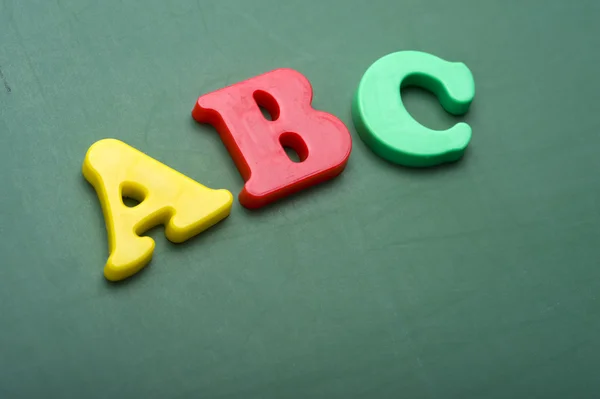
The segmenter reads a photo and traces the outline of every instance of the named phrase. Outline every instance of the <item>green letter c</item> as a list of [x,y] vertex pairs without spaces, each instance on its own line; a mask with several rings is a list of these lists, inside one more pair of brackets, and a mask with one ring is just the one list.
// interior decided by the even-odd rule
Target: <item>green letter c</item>
[[461,122],[446,131],[438,131],[427,128],[414,120],[402,104],[400,89],[407,86],[417,86],[427,89],[436,95],[444,109],[452,114],[461,115],[467,112],[475,94],[474,80],[471,72],[465,64],[449,62],[427,53],[412,51],[403,51],[386,55],[378,60],[368,68],[360,82],[352,104],[352,115],[355,126],[361,138],[376,154],[391,162],[412,167],[426,167],[457,160],[461,158],[471,138],[471,129],[469,125]]

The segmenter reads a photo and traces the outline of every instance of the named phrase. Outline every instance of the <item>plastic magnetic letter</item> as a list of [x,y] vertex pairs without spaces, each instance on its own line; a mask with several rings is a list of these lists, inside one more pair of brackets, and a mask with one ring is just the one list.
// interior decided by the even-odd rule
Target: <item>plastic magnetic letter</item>
[[352,115],[355,126],[362,140],[377,154],[388,161],[410,167],[428,167],[443,163],[456,161],[461,158],[471,138],[471,127],[465,123],[459,123],[445,131],[438,131],[427,128],[413,119],[402,103],[400,89],[407,86],[417,86],[428,90],[435,94],[446,111],[455,115],[461,115],[467,112],[475,94],[475,86],[472,73],[465,64],[446,61],[427,53],[412,51],[403,51],[386,55],[378,60],[368,68],[360,82],[352,103]]
[[[93,144],[87,152],[82,168],[84,177],[94,186],[102,206],[108,235],[109,255],[104,271],[105,278],[112,281],[122,280],[141,270],[151,259],[155,244],[153,238],[138,236],[158,224],[164,224],[166,237],[172,242],[180,243],[196,235],[225,218],[229,215],[233,198],[228,190],[212,190],[120,141],[112,139],[103,139]],[[126,196],[140,202],[134,207],[125,206],[123,200]]]
[[[296,192],[339,175],[345,167],[352,148],[351,137],[345,125],[336,116],[311,108],[312,88],[309,81],[299,72],[289,69],[278,69],[199,97],[191,115],[196,121],[214,125],[245,181],[245,185],[239,196],[240,203],[247,208],[258,208]],[[284,147],[289,147],[297,153],[301,162],[294,162],[287,156]],[[260,107],[268,111],[270,118],[263,116]]]

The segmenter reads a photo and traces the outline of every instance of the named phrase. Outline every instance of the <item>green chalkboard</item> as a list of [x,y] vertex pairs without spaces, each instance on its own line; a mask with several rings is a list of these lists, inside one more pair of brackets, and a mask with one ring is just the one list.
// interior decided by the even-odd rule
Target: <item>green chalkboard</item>
[[[600,256],[599,119],[600,5],[599,1],[343,0],[176,0],[172,1],[0,0],[0,398],[219,398],[223,399],[344,398],[598,398],[600,394]],[[101,273],[108,253],[104,221],[96,194],[80,173],[86,150],[97,140],[112,137],[123,141],[209,187],[239,193],[244,183],[214,128],[194,122],[190,115],[197,96],[283,66],[303,73],[314,86],[314,107],[338,116],[350,128],[354,146],[346,171],[337,179],[255,212],[234,204],[230,218],[182,245],[169,244],[161,227],[150,232],[157,245],[152,263],[137,276],[117,284],[107,282]],[[363,73],[379,57],[400,50],[418,50],[467,65],[475,77],[476,95],[468,115],[459,118],[446,114],[435,97],[418,88],[401,91],[409,112],[426,127],[444,130],[461,120],[470,124],[474,136],[461,162],[422,171],[401,167],[378,158],[359,138],[351,119],[351,100]]]

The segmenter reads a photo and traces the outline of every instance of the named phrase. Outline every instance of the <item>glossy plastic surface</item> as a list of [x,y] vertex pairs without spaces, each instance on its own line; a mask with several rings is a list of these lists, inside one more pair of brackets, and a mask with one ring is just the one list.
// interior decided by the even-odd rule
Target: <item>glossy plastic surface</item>
[[353,121],[361,138],[374,152],[383,158],[398,164],[414,167],[426,167],[457,160],[461,158],[471,138],[471,129],[469,125],[461,122],[446,131],[436,131],[428,128],[413,119],[402,103],[400,89],[406,86],[416,86],[427,89],[437,96],[445,110],[458,116],[467,112],[475,94],[475,86],[472,74],[465,64],[449,62],[429,54],[415,51],[404,51],[387,55],[378,60],[368,68],[361,80],[353,101],[352,110]]
[[[142,269],[151,259],[155,244],[152,238],[138,236],[158,224],[164,224],[166,237],[172,242],[180,243],[194,236],[225,218],[229,215],[233,199],[232,194],[226,190],[214,190],[210,189],[120,141],[112,139],[105,139],[97,142],[90,147],[86,155],[83,166],[83,175],[94,186],[103,209],[107,229],[110,254],[104,269],[104,274],[107,279],[113,281],[125,279]],[[124,196],[140,201],[135,207],[127,207],[123,201]]]
[[[258,208],[293,193],[337,176],[343,171],[351,151],[351,137],[345,125],[333,115],[311,108],[312,89],[308,80],[299,72],[289,69],[278,69],[202,96],[198,100],[192,112],[195,121],[211,124],[216,128],[246,183],[239,196],[240,203],[247,208]],[[294,162],[287,155],[283,147],[291,147],[298,155],[301,162]],[[264,116],[259,106],[268,111],[271,121]]]

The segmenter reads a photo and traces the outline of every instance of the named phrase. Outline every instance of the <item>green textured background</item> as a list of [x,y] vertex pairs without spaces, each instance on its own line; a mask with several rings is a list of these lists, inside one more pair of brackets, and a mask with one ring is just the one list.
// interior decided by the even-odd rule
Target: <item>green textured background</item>
[[[598,398],[600,394],[600,261],[599,118],[600,4],[596,1],[357,0],[287,1],[161,1],[2,0],[0,4],[0,398],[30,398]],[[258,212],[249,212],[235,202],[230,219],[180,247],[167,242],[161,227],[150,232],[157,242],[154,260],[146,270],[123,284],[108,284],[101,273],[108,253],[104,223],[95,193],[79,172],[86,150],[97,139],[116,137],[208,186],[240,192],[243,182],[214,129],[196,124],[189,114],[198,95],[279,67],[296,68],[311,80],[315,93],[314,106],[339,116],[350,128],[355,146],[345,173],[336,180]],[[395,166],[376,158],[359,139],[350,122],[350,100],[363,72],[379,57],[403,49],[420,50],[469,65],[476,79],[477,95],[466,120],[475,132],[467,154],[459,164],[420,172]],[[434,97],[417,89],[403,92],[410,111],[426,126],[443,129],[458,120],[445,114]]]

